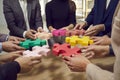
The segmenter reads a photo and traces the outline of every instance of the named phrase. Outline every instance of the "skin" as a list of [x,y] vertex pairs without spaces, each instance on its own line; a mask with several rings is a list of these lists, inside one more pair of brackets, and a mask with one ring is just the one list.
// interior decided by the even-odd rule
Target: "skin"
[[7,41],[2,43],[2,47],[3,51],[10,52],[20,50],[25,50],[25,49],[17,45],[19,45],[19,42],[13,41]]
[[75,55],[71,57],[67,56],[64,57],[63,60],[70,70],[74,72],[82,72],[86,71],[87,65],[91,63],[87,58],[79,54],[80,55]]

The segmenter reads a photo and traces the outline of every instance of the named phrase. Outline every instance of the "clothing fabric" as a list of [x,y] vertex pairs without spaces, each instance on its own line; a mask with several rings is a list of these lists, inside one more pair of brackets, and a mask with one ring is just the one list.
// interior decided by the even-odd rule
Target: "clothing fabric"
[[[10,31],[10,35],[14,36],[23,37],[23,35],[24,31],[28,30],[27,29],[27,26],[25,20],[23,12],[19,2],[19,0],[13,0],[15,1],[11,0],[3,0],[3,7],[4,13],[8,28]],[[41,8],[39,2],[39,0],[27,0],[27,9],[28,17],[29,25],[30,29],[37,30],[38,27],[42,27],[43,26],[41,14],[41,10],[40,10]]]
[[7,40],[8,35],[6,34],[1,34],[0,32],[0,42],[3,42]]
[[17,73],[21,72],[20,71],[20,66],[18,62],[14,61],[13,62],[5,63],[7,64],[0,65],[0,80],[17,80]]
[[[54,28],[59,29],[63,27],[65,27],[71,24],[75,25],[76,23],[76,14],[75,16],[76,12],[74,10],[73,13],[70,9],[69,3],[68,0],[53,0],[49,2],[46,4],[45,13],[46,11],[46,17],[47,27],[52,26]],[[75,4],[73,1],[72,3],[75,5]]]
[[107,33],[111,32],[112,22],[114,13],[119,0],[111,0],[107,9],[106,8],[106,1],[108,0],[95,0],[94,2],[94,6],[88,16],[87,15],[86,21],[88,24],[88,26],[86,26],[86,30],[92,23],[93,25],[94,26],[100,24],[104,24],[105,26],[105,30],[100,32],[98,35],[102,36],[107,34]]
[[114,69],[114,73],[109,72],[105,70],[103,70],[100,68],[92,64],[89,64],[87,67],[86,72],[87,76],[87,80],[120,80],[120,48],[119,50],[120,46],[120,39],[119,41],[120,37],[120,33],[119,35],[120,31],[120,0],[119,2],[114,15],[112,29],[113,27],[112,32],[112,39],[111,37],[112,41],[112,44],[113,50],[115,54],[116,60],[115,59]]
[[25,20],[27,28],[27,30],[30,30],[28,18],[27,5],[27,0],[19,0],[20,5],[23,12],[23,13]]

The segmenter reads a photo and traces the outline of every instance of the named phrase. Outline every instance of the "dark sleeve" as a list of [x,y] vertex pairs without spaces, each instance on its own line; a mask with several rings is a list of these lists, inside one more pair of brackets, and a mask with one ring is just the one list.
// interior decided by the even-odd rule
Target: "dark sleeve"
[[105,27],[105,31],[102,32],[105,34],[107,34],[111,33],[112,25],[112,19],[111,21],[104,23]]
[[50,7],[51,9],[50,3],[47,3],[45,9],[46,19],[47,27],[51,26],[55,27],[52,25],[52,16],[51,12],[52,14]]
[[41,13],[41,7],[39,1],[40,0],[37,0],[36,11],[36,16],[35,21],[36,19],[36,29],[39,27],[43,27],[43,23]]
[[11,0],[3,0],[3,7],[5,18],[7,23],[8,29],[9,27],[10,32],[14,33],[16,36],[23,37],[23,33],[25,31],[21,28],[17,27],[16,23],[15,22],[15,18],[13,12],[11,8],[12,5],[10,3]]
[[114,55],[114,51],[113,50],[112,45],[109,46],[110,54],[110,55]]
[[20,67],[18,63],[14,61],[14,62],[7,63],[2,65],[0,65],[0,80],[16,80],[17,78],[17,73],[21,72],[20,71]]
[[6,40],[8,36],[9,35],[3,34],[0,33],[0,42],[2,42],[6,41]]
[[[76,23],[76,10],[74,11],[70,11],[69,20],[70,24],[73,24],[75,27]],[[73,5],[76,7],[75,3],[72,1]]]
[[86,19],[85,20],[88,24],[88,26],[86,26],[87,28],[92,24],[93,24],[94,15],[96,3],[94,1],[94,5],[91,11],[88,15]]

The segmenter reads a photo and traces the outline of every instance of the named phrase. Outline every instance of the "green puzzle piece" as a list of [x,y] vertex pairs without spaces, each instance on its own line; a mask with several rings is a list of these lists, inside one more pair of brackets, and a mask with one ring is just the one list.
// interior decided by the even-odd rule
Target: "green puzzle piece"
[[42,40],[40,39],[32,40],[28,39],[23,42],[20,42],[20,46],[25,48],[26,49],[30,49],[32,47],[37,46],[41,46],[46,45],[46,40]]

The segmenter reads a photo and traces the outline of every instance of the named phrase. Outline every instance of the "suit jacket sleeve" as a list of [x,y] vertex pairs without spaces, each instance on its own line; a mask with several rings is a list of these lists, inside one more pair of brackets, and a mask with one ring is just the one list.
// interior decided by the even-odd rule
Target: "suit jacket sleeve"
[[94,5],[91,11],[88,15],[86,19],[84,20],[87,22],[88,26],[85,27],[87,28],[92,24],[93,24],[94,15],[96,4],[96,2],[94,2]]
[[109,72],[110,71],[103,70],[97,66],[96,66],[93,64],[89,64],[87,67],[86,72],[87,76],[87,80],[113,80],[113,73]]
[[12,5],[10,3],[12,2],[8,2],[11,0],[3,0],[3,8],[5,17],[8,27],[10,31],[11,32],[15,34],[16,36],[23,37],[23,32],[26,31],[21,28],[17,27],[16,23],[15,22],[15,18],[11,8]]
[[1,34],[0,32],[0,42],[2,42],[6,41],[6,39],[8,35],[5,34]]
[[17,72],[18,74],[20,70],[20,67],[18,63],[14,61],[14,62],[7,63],[2,65],[0,65],[0,80],[16,80],[17,76]]
[[37,0],[37,1],[36,14],[36,19],[35,17],[36,23],[36,28],[37,26],[36,30],[38,27],[43,27],[43,25],[41,13],[41,9],[40,5],[39,0]]
[[[74,25],[75,27],[76,23],[76,10],[74,11],[70,11],[69,18],[69,23]],[[75,3],[72,1],[71,3],[76,7]]]
[[46,19],[47,27],[52,26],[54,27],[52,21],[52,15],[50,3],[47,3],[45,9]]

